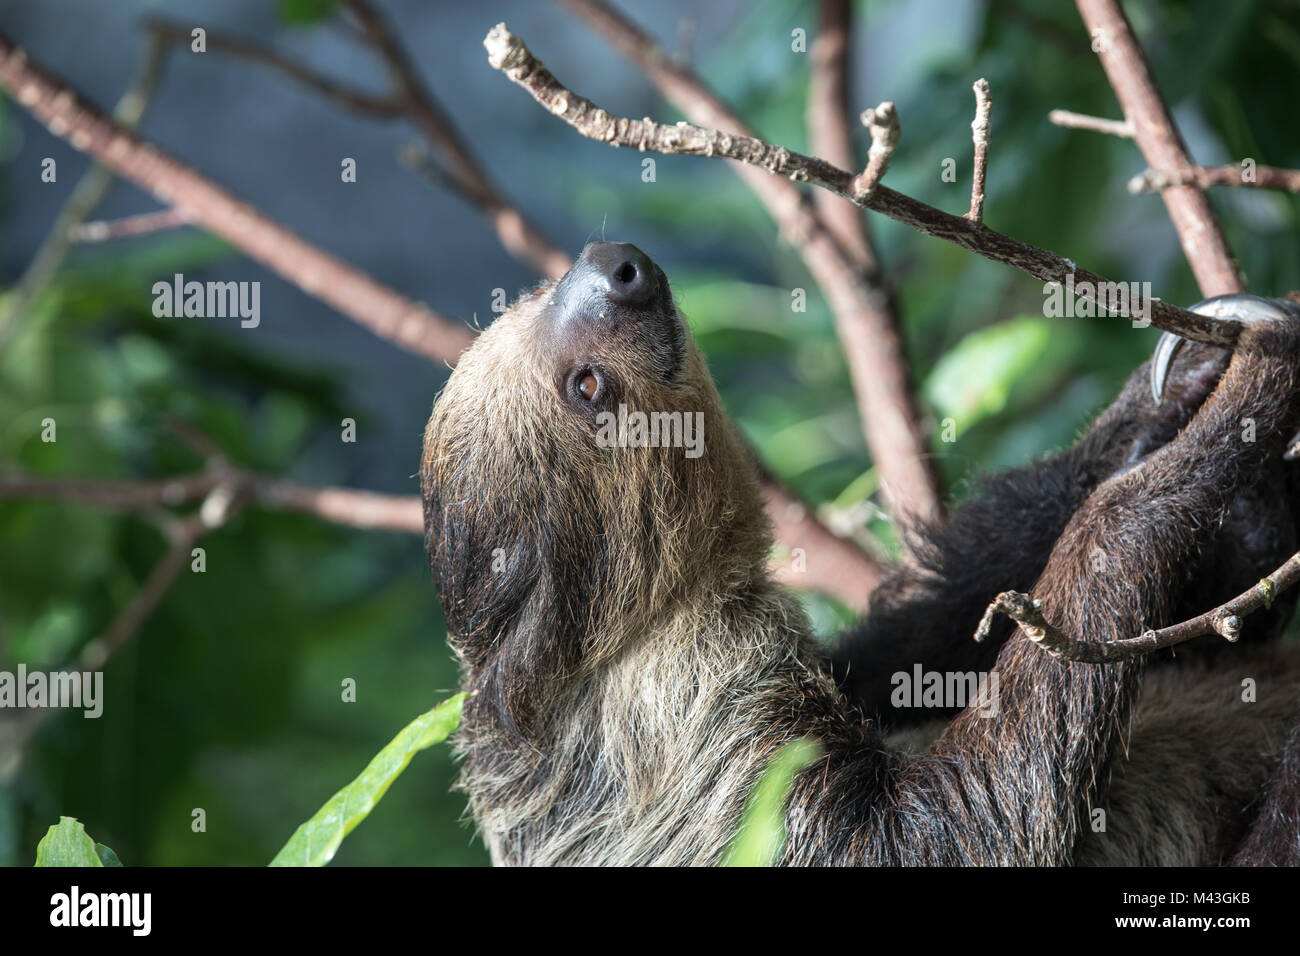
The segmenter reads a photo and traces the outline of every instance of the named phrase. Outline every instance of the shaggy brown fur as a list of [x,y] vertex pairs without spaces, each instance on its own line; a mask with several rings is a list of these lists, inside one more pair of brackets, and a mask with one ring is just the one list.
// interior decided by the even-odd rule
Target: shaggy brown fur
[[[709,864],[722,857],[754,781],[783,743],[805,736],[820,740],[825,755],[797,777],[790,799],[785,863],[1215,863],[1237,843],[1298,715],[1300,655],[1267,648],[1192,667],[1160,666],[1142,687],[1141,663],[1100,666],[1056,662],[1017,633],[997,656],[1000,715],[962,711],[920,754],[890,746],[878,721],[864,718],[835,680],[797,601],[772,582],[765,567],[771,542],[753,469],[657,269],[654,299],[632,308],[603,299],[588,265],[611,250],[597,243],[565,280],[524,298],[489,328],[459,362],[428,423],[422,467],[430,557],[469,698],[458,740],[472,812],[495,863]],[[1167,623],[1233,500],[1261,478],[1296,424],[1300,335],[1288,327],[1250,328],[1216,391],[1174,441],[1146,430],[1150,451],[1112,477],[1105,467],[1080,495],[1033,588],[1049,617],[1070,634],[1103,641]],[[697,459],[674,447],[603,447],[595,440],[597,413],[630,409],[704,414],[706,449]],[[1259,681],[1258,703],[1241,703],[1242,676]],[[1106,809],[1105,832],[1091,832],[1089,809]],[[600,384],[591,400],[575,391],[588,375]],[[1244,418],[1255,419],[1257,442],[1240,440]],[[1262,826],[1285,816],[1285,806],[1259,814]]]

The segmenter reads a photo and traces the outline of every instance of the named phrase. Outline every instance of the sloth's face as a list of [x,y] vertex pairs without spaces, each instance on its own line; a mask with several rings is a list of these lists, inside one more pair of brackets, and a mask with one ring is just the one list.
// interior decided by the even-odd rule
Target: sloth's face
[[429,550],[454,645],[471,666],[480,666],[510,643],[509,634],[521,628],[544,629],[571,669],[617,643],[612,631],[626,632],[673,604],[706,576],[737,565],[737,578],[763,566],[769,539],[752,463],[724,413],[706,366],[678,312],[663,272],[641,251],[624,243],[590,243],[565,278],[522,297],[466,350],[436,404],[426,431],[422,470]]
[[537,349],[554,372],[556,392],[573,409],[586,417],[617,410],[617,405],[638,382],[670,389],[682,381],[687,349],[687,334],[663,271],[633,244],[601,242],[587,245],[569,272],[558,282],[539,287],[530,297],[542,300],[532,326]]

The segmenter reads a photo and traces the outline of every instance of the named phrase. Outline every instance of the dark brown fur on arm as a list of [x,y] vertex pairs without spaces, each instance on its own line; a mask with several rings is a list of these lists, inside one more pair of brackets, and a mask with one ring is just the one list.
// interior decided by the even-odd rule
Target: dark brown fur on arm
[[[872,731],[832,743],[822,761],[799,776],[790,804],[789,862],[809,862],[816,858],[864,864],[1057,864],[1071,862],[1090,804],[1103,795],[1108,765],[1132,711],[1140,683],[1140,662],[1095,666],[1054,661],[1017,632],[998,654],[1000,714],[984,719],[972,708],[959,714],[926,753],[915,757],[888,755]],[[1068,523],[1032,593],[1041,601],[1047,617],[1071,635],[1103,642],[1171,623],[1173,596],[1239,489],[1282,452],[1282,438],[1296,426],[1297,331],[1270,324],[1249,330],[1215,393],[1180,436],[1136,468],[1103,482]],[[1242,441],[1247,419],[1253,421],[1257,441]]]
[[1262,798],[1253,824],[1247,836],[1233,854],[1231,864],[1241,866],[1300,866],[1300,725],[1290,735],[1280,762]]
[[[1196,411],[1227,365],[1227,351],[1199,345],[1185,350],[1170,375],[1166,401],[1158,407],[1151,398],[1147,363],[1136,369],[1117,398],[1072,447],[1045,460],[977,479],[947,525],[921,528],[912,536],[912,558],[875,589],[867,616],[838,642],[830,657],[835,678],[850,700],[866,714],[896,728],[955,714],[957,709],[894,708],[890,704],[892,674],[910,671],[917,663],[927,672],[978,672],[990,669],[1012,629],[1010,620],[999,619],[991,636],[979,644],[971,638],[986,607],[1003,590],[1027,591],[1039,577],[1069,520],[1100,483],[1171,441]],[[1177,613],[1189,617],[1240,592],[1298,548],[1292,506],[1298,469],[1279,460],[1266,463],[1262,481],[1242,489],[1199,558]],[[1271,611],[1252,618],[1245,639],[1259,642],[1275,636],[1294,610],[1294,595],[1284,595]],[[1206,642],[1197,653],[1217,652],[1223,642]]]

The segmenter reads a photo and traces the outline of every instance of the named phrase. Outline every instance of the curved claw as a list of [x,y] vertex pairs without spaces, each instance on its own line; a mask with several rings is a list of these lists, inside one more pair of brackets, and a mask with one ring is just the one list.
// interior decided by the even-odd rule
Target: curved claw
[[[1188,310],[1209,317],[1246,323],[1259,321],[1300,320],[1300,305],[1287,299],[1272,299],[1240,293],[1212,297],[1194,305]],[[1165,331],[1158,342],[1152,358],[1150,374],[1153,397],[1158,406],[1161,402],[1170,367],[1185,339]]]

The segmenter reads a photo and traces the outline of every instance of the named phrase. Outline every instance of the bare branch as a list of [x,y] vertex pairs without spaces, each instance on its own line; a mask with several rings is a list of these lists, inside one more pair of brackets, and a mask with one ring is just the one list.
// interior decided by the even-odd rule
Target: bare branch
[[416,495],[393,495],[335,487],[320,487],[231,468],[220,468],[199,473],[153,480],[88,480],[21,477],[0,479],[0,499],[42,499],[81,503],[120,511],[144,512],[161,507],[177,507],[203,500],[222,485],[233,485],[252,503],[268,509],[304,513],[330,522],[366,530],[383,530],[422,535],[424,530],[421,499]]
[[853,179],[850,187],[853,194],[864,200],[872,195],[888,167],[888,163],[899,141],[902,130],[894,103],[886,101],[874,108],[865,110],[861,116],[861,122],[870,131],[871,141],[867,163],[862,173]]
[[76,669],[93,671],[98,670],[137,633],[162,600],[191,556],[192,549],[204,533],[211,529],[198,514],[178,523],[171,534],[169,548],[154,567],[137,593],[133,596],[106,630],[86,644],[79,657]]
[[[205,48],[208,53],[225,54],[270,69],[351,110],[378,118],[394,118],[405,114],[406,104],[401,98],[390,94],[376,94],[339,82],[260,44],[208,29],[205,39]],[[189,48],[192,26],[151,17],[143,23],[145,30],[167,43],[183,48]]]
[[1150,630],[1135,637],[1106,642],[1081,641],[1068,637],[1044,618],[1038,605],[1029,595],[1013,591],[1003,592],[988,606],[974,637],[978,642],[987,637],[994,614],[1001,613],[1016,621],[1029,638],[1056,658],[1089,663],[1107,663],[1134,658],[1153,651],[1180,644],[1198,637],[1216,633],[1233,643],[1239,638],[1245,616],[1271,606],[1277,595],[1300,581],[1300,553],[1296,553],[1271,574],[1246,591],[1229,601],[1194,618],[1157,630]]
[[[1194,165],[1118,0],[1076,0],[1077,6],[1126,119],[1132,126],[1135,140],[1149,166],[1155,169],[1180,169]],[[1205,194],[1194,186],[1171,186],[1161,192],[1185,256],[1205,297],[1245,291],[1245,287],[1214,210]]]
[[[74,480],[23,477],[0,479],[0,499],[55,500],[148,515],[159,507],[177,507],[205,500],[220,488],[230,488],[241,502],[271,510],[302,513],[331,523],[354,528],[421,535],[425,532],[421,499],[416,495],[391,495],[347,488],[312,486],[293,481],[220,466],[199,473],[155,480]],[[767,508],[782,544],[789,550],[804,549],[806,570],[794,574],[788,562],[773,568],[786,584],[827,594],[856,609],[863,609],[870,593],[884,572],[882,567],[853,542],[832,533],[807,508],[770,476],[763,474],[763,491]],[[203,445],[211,460],[219,460],[209,444]]]
[[[813,590],[833,597],[858,612],[865,611],[872,591],[883,576],[884,568],[854,543],[834,533],[819,521],[807,505],[764,475],[763,487],[766,511],[773,524],[776,537],[792,555],[774,564],[772,569],[777,579],[788,586]],[[794,560],[796,551],[802,552],[798,563]]]
[[990,120],[992,104],[989,87],[986,79],[982,78],[974,82],[973,89],[976,100],[976,113],[971,125],[974,151],[973,173],[971,203],[967,218],[976,223],[982,223],[987,171],[987,159],[989,143]]
[[78,243],[95,243],[127,238],[132,238],[189,225],[190,221],[183,210],[173,208],[116,219],[88,222],[73,228],[68,232],[72,241]]
[[[1081,294],[1104,310],[1107,304],[1096,295],[1096,288],[1114,285],[1099,275],[1079,268],[1071,261],[958,216],[954,216],[881,185],[865,200],[852,194],[854,175],[815,158],[805,156],[745,135],[727,133],[682,122],[669,126],[612,115],[564,87],[503,25],[496,26],[485,40],[491,63],[532,94],[539,103],[587,137],[610,144],[673,154],[716,156],[740,161],[794,181],[815,184],[932,236],[939,237],[987,258],[1005,263],[1049,283],[1065,284],[1068,276]],[[1240,332],[1241,323],[1198,315],[1156,299],[1150,302],[1151,325],[1190,339],[1230,347]],[[561,0],[568,5],[588,6],[592,0]]]
[[1134,133],[1132,124],[1125,120],[1111,120],[1058,109],[1049,112],[1048,118],[1051,123],[1058,126],[1092,131],[1122,138],[1133,138]]
[[465,192],[488,218],[499,240],[509,253],[532,265],[543,275],[558,278],[568,271],[572,261],[567,252],[553,243],[508,200],[488,177],[456,127],[429,90],[392,28],[378,9],[367,0],[344,0],[347,9],[357,18],[368,41],[380,55],[411,119],[441,155],[458,180],[465,184]]
[[1131,179],[1127,187],[1129,192],[1135,194],[1167,189],[1173,186],[1189,185],[1202,189],[1214,186],[1254,188],[1300,193],[1300,171],[1269,166],[1227,164],[1213,167],[1195,166],[1172,170],[1147,170]]
[[[810,152],[841,168],[852,169],[859,165],[853,145],[852,123],[855,110],[850,107],[851,48],[853,5],[851,0],[820,0],[818,29],[810,50],[811,67],[806,110]],[[867,275],[884,281],[877,269],[877,259],[867,230],[864,212],[853,204],[824,190],[816,190],[813,196],[818,215],[826,227],[850,255],[861,262]],[[899,327],[896,305],[883,317],[895,330]]]
[[[346,7],[358,23],[361,38],[374,49],[388,71],[392,85],[391,92],[380,95],[362,91],[322,75],[274,51],[237,38],[208,32],[207,50],[233,56],[268,67],[347,108],[364,115],[382,119],[406,119],[414,123],[447,163],[448,169],[438,181],[472,203],[484,213],[502,245],[511,254],[554,279],[566,273],[571,262],[567,253],[548,239],[500,191],[489,178],[455,126],[420,77],[414,63],[379,10],[365,0],[346,0]],[[153,19],[148,27],[171,41],[184,44],[189,42],[189,27]]]
[[336,257],[311,244],[187,166],[145,142],[89,104],[64,83],[31,62],[8,37],[0,33],[0,84],[54,133],[169,204],[313,296],[329,304],[378,335],[420,355],[442,361],[453,362],[473,338],[469,329],[391,290]]

